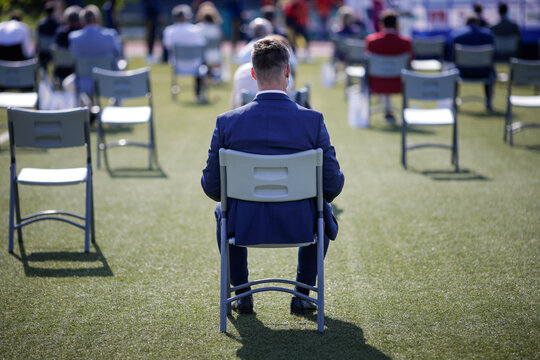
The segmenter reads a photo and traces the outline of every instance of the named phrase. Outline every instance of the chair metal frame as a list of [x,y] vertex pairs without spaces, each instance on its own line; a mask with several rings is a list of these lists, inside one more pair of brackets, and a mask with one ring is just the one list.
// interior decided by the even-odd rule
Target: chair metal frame
[[9,108],[7,107],[36,108],[39,106],[39,100],[37,88],[37,77],[38,63],[36,59],[31,59],[22,61],[0,61],[0,88],[15,90],[34,89],[30,92],[0,92],[0,107]]
[[[9,238],[8,251],[13,254],[14,235],[16,229],[19,241],[23,240],[21,227],[40,221],[53,220],[68,223],[85,231],[84,251],[89,253],[89,241],[95,242],[93,190],[89,119],[89,113],[87,108],[79,108],[57,111],[26,110],[9,107],[7,111],[10,142],[11,163],[10,168]],[[85,216],[58,210],[48,210],[42,211],[22,217],[20,208],[19,185],[48,186],[72,185],[86,183]],[[86,168],[59,169],[40,169],[24,168],[17,172],[16,147],[48,149],[59,148],[85,147],[86,157]],[[82,224],[72,220],[72,218],[81,220]]]
[[513,146],[513,135],[528,128],[540,128],[540,123],[526,122],[517,122],[513,123],[512,114],[512,107],[516,106],[530,108],[540,108],[540,94],[527,96],[521,95],[512,95],[512,85],[529,85],[540,86],[540,60],[525,60],[514,58],[510,58],[510,77],[508,83],[507,106],[504,136],[505,143],[508,137],[510,146]]
[[[172,99],[175,101],[180,90],[177,80],[177,75],[186,75],[199,76],[204,78],[208,72],[208,68],[204,63],[204,59],[205,45],[189,45],[175,44],[173,48],[173,55],[171,65],[171,89]],[[194,61],[200,59],[200,63],[197,68],[189,71],[185,71],[178,69],[177,64],[178,61]],[[201,87],[201,92],[203,92],[207,89],[204,81]]]
[[[323,163],[322,149],[315,149],[287,155],[259,155],[224,149],[219,149],[221,198],[221,236],[220,241],[221,245],[220,332],[226,332],[227,324],[227,315],[231,315],[231,302],[258,292],[273,291],[289,293],[300,298],[314,302],[317,306],[317,328],[319,332],[324,332],[324,234],[322,169]],[[296,281],[278,278],[256,280],[232,287],[230,283],[229,252],[229,245],[234,244],[234,239],[227,239],[227,202],[229,198],[251,201],[264,202],[282,202],[316,198],[317,208],[317,233],[313,241],[317,243],[317,267],[318,271],[317,286],[312,286]],[[311,290],[317,294],[317,299],[282,286],[264,286],[249,290],[238,295],[231,296],[232,292],[248,287],[257,286],[266,284],[286,284]],[[285,247],[309,246],[314,242],[310,242],[299,244],[285,244]],[[284,244],[263,244],[256,247],[284,247]],[[282,174],[276,177],[276,173]]]
[[[426,147],[447,149],[451,150],[451,161],[455,167],[455,171],[459,172],[458,145],[458,128],[456,100],[458,72],[456,68],[448,71],[432,74],[423,74],[412,71],[404,70],[402,72],[403,91],[402,128],[402,147],[401,158],[404,169],[407,169],[407,151]],[[422,143],[411,145],[407,145],[406,137],[408,127],[415,126],[443,126],[448,125],[453,127],[451,145],[435,143]],[[409,109],[409,100],[432,101],[445,100],[451,98],[451,104],[450,109]],[[422,113],[429,116],[429,120],[421,119]],[[415,120],[411,121],[414,115],[418,116]],[[450,120],[446,119],[450,114]]]
[[[101,165],[101,152],[104,152],[105,160],[107,161],[106,149],[113,147],[126,146],[134,146],[148,148],[149,152],[149,169],[152,169],[154,160],[157,163],[157,156],[155,142],[152,95],[150,80],[150,68],[146,67],[135,70],[125,71],[114,71],[94,68],[93,74],[96,85],[96,98],[98,106],[102,109],[99,114],[98,118],[97,135],[97,165],[99,169]],[[148,123],[149,131],[149,138],[148,142],[142,142],[123,139],[111,142],[105,142],[105,136],[104,125],[134,125],[143,123]],[[147,98],[148,102],[148,106],[117,106],[123,99]],[[113,99],[115,106],[101,106],[101,98]],[[136,117],[141,115],[141,119]]]

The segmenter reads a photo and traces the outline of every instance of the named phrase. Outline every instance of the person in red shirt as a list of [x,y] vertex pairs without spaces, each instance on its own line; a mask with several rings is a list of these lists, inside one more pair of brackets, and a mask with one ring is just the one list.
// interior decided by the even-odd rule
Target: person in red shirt
[[[410,39],[398,34],[397,23],[397,14],[391,10],[387,10],[382,13],[381,20],[382,31],[368,35],[365,39],[367,53],[382,55],[397,55],[405,53],[409,54],[411,59],[413,54],[412,49],[412,43]],[[369,84],[371,92],[383,95],[382,98],[385,108],[386,121],[392,123],[396,121],[391,111],[389,94],[401,93],[401,81],[400,77],[392,78],[381,78],[369,76]]]
[[305,47],[306,59],[310,60],[309,49],[309,36],[307,28],[309,13],[309,6],[305,0],[290,0],[283,6],[283,12],[285,16],[287,25],[290,30],[291,36],[288,37],[291,42],[294,51],[297,51],[298,46],[297,41],[298,36],[301,35],[305,41]]

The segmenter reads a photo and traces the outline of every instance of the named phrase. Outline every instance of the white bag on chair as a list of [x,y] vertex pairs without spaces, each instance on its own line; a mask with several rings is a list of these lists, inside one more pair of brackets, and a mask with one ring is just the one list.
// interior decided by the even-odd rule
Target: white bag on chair
[[368,128],[370,124],[369,123],[369,108],[368,104],[369,98],[367,93],[362,91],[358,85],[354,85],[347,89],[348,111],[348,115],[349,125],[354,128]]

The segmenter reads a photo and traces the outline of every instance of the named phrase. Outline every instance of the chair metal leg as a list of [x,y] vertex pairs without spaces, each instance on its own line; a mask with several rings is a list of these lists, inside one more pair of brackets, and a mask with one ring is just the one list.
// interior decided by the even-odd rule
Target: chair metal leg
[[406,137],[407,127],[406,123],[404,119],[402,119],[402,164],[405,170],[406,168],[407,170],[406,151]]
[[86,193],[85,226],[85,239],[84,252],[87,253],[89,252],[89,246],[90,238],[91,226],[90,221],[91,223],[91,196],[90,183],[87,178],[86,187]]
[[150,120],[149,125],[149,138],[150,136],[149,143],[149,170],[151,170],[153,166],[154,153],[155,147],[154,138],[154,134],[152,120]]
[[14,204],[15,200],[14,189],[14,185],[15,181],[12,175],[11,179],[10,190],[9,211],[9,238],[8,249],[9,253],[13,253],[14,233],[14,209],[15,205]]
[[90,199],[91,205],[90,203],[91,209],[90,219],[91,225],[91,239],[92,243],[95,243],[95,223],[94,206],[93,187],[93,182],[91,176],[90,178],[90,190],[91,196],[90,194]]
[[318,302],[317,317],[317,328],[318,332],[323,333],[324,331],[324,229],[324,222],[321,214],[318,220],[318,253],[317,257],[318,275],[318,284],[317,288],[318,292],[317,298]]
[[100,119],[98,119],[97,134],[97,167],[100,168],[101,164],[101,157],[102,137],[102,125]]
[[226,226],[225,221],[227,220],[222,218],[221,221],[221,275],[220,298],[220,332],[226,332],[227,324],[227,308],[226,304],[227,298],[227,281],[228,271],[227,267],[228,249],[228,245],[226,239]]
[[[21,223],[21,216],[20,203],[20,199],[18,187],[18,183],[14,179],[14,189],[15,209],[15,217],[16,223],[17,225]],[[22,231],[23,230],[19,227],[17,230],[18,240],[21,241],[23,240]]]
[[453,162],[455,166],[455,173],[459,172],[459,166],[458,145],[458,141],[457,132],[458,128],[457,121],[454,123],[453,132],[453,137],[452,156]]

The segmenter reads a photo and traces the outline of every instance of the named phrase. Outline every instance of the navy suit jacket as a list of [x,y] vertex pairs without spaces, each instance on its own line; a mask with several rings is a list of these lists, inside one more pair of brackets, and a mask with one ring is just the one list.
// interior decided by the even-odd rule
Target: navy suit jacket
[[[206,194],[215,201],[220,201],[219,149],[224,148],[251,153],[269,155],[288,154],[318,148],[323,149],[323,191],[325,200],[328,204],[341,192],[344,182],[344,177],[341,171],[321,113],[299,106],[286,95],[279,93],[261,93],[253,101],[244,106],[218,116],[209,151],[207,163],[202,175],[201,184]],[[313,199],[280,203],[261,203],[230,199],[228,203],[228,237],[234,236],[238,245],[251,245],[265,243],[299,243],[312,241],[316,228],[316,205]],[[326,233],[330,237],[332,231],[337,231],[337,222],[333,230],[326,227]],[[326,213],[331,217],[330,206],[326,204]]]

